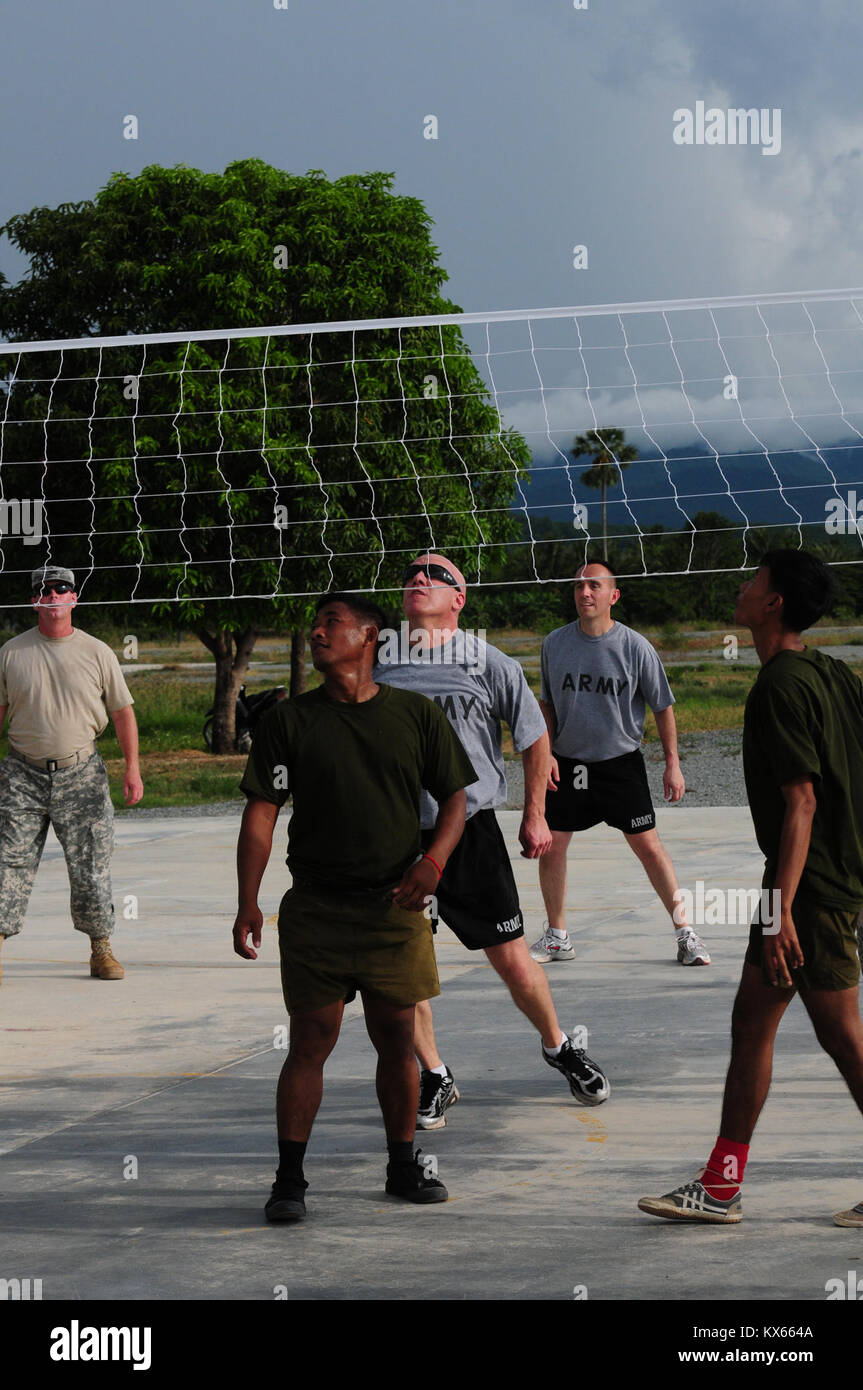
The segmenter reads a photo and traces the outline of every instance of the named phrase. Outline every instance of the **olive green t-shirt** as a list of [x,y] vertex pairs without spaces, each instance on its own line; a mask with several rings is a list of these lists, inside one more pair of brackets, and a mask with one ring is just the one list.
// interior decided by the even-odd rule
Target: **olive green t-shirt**
[[798,778],[811,776],[817,801],[808,855],[798,891],[825,904],[854,910],[863,904],[863,685],[845,663],[812,647],[800,652],[780,651],[763,666],[748,697],[744,715],[743,758],[747,793],[758,842],[766,857],[764,887],[773,888],[786,805],[780,787]]
[[420,790],[424,788],[440,803],[476,779],[476,773],[443,712],[424,696],[381,684],[373,699],[356,705],[329,699],[322,687],[276,705],[259,723],[240,789],[280,806],[292,795],[293,811],[289,827],[287,862],[293,876],[345,891],[375,890],[396,884],[420,852]]

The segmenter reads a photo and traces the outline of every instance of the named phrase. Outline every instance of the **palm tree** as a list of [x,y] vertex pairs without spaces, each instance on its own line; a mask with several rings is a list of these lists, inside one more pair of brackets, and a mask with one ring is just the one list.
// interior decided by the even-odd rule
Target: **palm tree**
[[622,470],[639,457],[637,448],[625,444],[625,435],[622,429],[614,427],[589,430],[587,434],[576,436],[571,454],[576,458],[587,456],[592,459],[592,466],[580,475],[581,482],[590,487],[602,489],[602,560],[607,563],[606,491],[620,482]]

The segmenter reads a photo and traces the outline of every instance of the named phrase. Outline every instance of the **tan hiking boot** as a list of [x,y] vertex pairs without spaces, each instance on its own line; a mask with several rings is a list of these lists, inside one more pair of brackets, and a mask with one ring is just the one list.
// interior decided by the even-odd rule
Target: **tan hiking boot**
[[109,938],[105,937],[92,940],[91,944],[90,971],[91,977],[107,980],[118,980],[124,978],[125,971],[113,955]]

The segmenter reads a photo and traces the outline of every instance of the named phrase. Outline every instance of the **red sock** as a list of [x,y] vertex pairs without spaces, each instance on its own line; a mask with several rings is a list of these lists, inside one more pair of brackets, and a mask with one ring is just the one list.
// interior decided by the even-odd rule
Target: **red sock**
[[709,1195],[719,1200],[730,1200],[737,1195],[741,1186],[749,1151],[749,1145],[729,1140],[719,1136],[714,1146],[704,1171],[699,1179]]

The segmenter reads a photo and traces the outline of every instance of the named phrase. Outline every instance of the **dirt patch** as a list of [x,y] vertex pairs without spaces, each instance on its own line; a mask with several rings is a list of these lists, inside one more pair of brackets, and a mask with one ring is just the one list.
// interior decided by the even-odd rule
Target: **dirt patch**
[[[247,760],[245,754],[225,755],[213,755],[204,750],[189,749],[163,752],[142,753],[140,758],[143,780],[147,781],[147,775],[169,774],[178,770],[203,770],[214,773],[241,773]],[[109,775],[122,776],[125,764],[122,758],[105,759]]]

